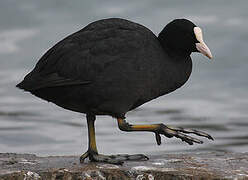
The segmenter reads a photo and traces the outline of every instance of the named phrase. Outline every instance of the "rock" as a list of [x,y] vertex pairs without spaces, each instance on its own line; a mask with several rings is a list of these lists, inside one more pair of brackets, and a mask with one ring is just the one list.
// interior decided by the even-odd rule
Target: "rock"
[[199,179],[248,179],[248,153],[214,153],[168,154],[151,156],[149,161],[136,162],[134,161],[125,162],[122,166],[109,164],[87,162],[82,164],[79,163],[79,156],[59,156],[39,157],[35,155],[28,154],[0,153],[0,179],[7,180],[7,179],[14,180],[18,180],[22,179],[29,180],[37,180],[41,179],[50,180],[60,179],[65,180],[88,180],[92,179],[101,180],[124,180],[128,179],[145,180],[154,180],[161,179],[176,180]]

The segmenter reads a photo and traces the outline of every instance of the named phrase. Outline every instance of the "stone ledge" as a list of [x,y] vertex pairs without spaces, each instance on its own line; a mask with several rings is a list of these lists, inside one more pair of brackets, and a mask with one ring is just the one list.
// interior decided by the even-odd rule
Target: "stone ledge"
[[122,180],[131,179],[144,180],[171,179],[175,180],[200,179],[208,179],[206,180],[215,179],[248,179],[248,153],[215,153],[167,154],[159,156],[151,156],[149,161],[137,162],[126,162],[121,166],[108,164],[87,162],[80,165],[78,156],[58,156],[40,157],[30,154],[0,153],[0,179],[6,180],[37,179],[53,180],[57,179],[70,180],[86,180],[95,179],[99,180],[110,179]]

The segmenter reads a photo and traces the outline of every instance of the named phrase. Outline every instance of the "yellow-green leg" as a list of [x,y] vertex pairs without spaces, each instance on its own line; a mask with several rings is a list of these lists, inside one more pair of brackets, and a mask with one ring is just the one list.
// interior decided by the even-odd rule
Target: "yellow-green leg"
[[95,134],[95,130],[94,123],[96,118],[95,115],[87,114],[86,119],[87,117],[88,132],[88,136],[89,142],[88,151],[83,154],[80,158],[80,162],[83,163],[86,158],[89,157],[90,161],[99,162],[109,163],[114,164],[121,164],[125,161],[130,160],[136,161],[134,160],[148,160],[148,157],[145,156],[141,154],[131,155],[124,154],[114,155],[106,155],[98,154],[96,143]]
[[81,154],[80,161],[81,163],[84,162],[84,161],[88,156],[90,160],[92,159],[92,155],[94,154],[98,154],[96,143],[95,134],[95,129],[94,125],[96,117],[94,116],[96,115],[92,115],[88,114],[86,115],[88,130],[88,151],[86,152],[82,155]]
[[124,119],[119,118],[117,119],[120,130],[127,131],[146,131],[155,133],[156,140],[158,145],[162,144],[161,143],[161,138],[160,136],[161,134],[169,138],[174,137],[178,138],[187,143],[191,145],[193,145],[193,143],[197,143],[201,144],[204,142],[200,140],[187,135],[185,134],[194,134],[196,135],[205,137],[212,140],[214,139],[208,134],[204,132],[196,130],[190,129],[186,129],[179,127],[173,127],[167,126],[163,124],[159,124],[143,125],[132,125],[126,122]]

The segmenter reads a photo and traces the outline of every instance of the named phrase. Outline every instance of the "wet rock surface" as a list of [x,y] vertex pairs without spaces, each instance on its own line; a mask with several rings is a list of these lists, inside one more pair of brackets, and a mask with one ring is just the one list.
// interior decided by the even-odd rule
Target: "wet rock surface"
[[56,180],[54,179],[85,180],[95,179],[99,180],[110,179],[122,180],[129,179],[143,180],[170,179],[176,180],[179,179],[240,179],[248,179],[248,153],[206,153],[184,154],[168,154],[157,156],[150,156],[148,161],[136,162],[129,161],[124,163],[122,166],[109,164],[85,162],[84,164],[79,164],[79,156],[58,156],[40,157],[30,154],[0,153],[0,179],[8,179],[15,180],[23,179],[27,180],[32,179],[39,179]]

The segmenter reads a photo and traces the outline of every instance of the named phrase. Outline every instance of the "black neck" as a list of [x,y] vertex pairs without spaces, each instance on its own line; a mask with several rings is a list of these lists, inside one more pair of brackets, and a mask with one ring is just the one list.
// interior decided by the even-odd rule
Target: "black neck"
[[164,38],[161,38],[159,35],[158,39],[161,45],[165,51],[170,57],[178,59],[179,58],[180,60],[180,57],[185,57],[183,58],[190,56],[191,52],[190,51],[186,51],[181,49],[174,49],[168,45],[168,44]]

